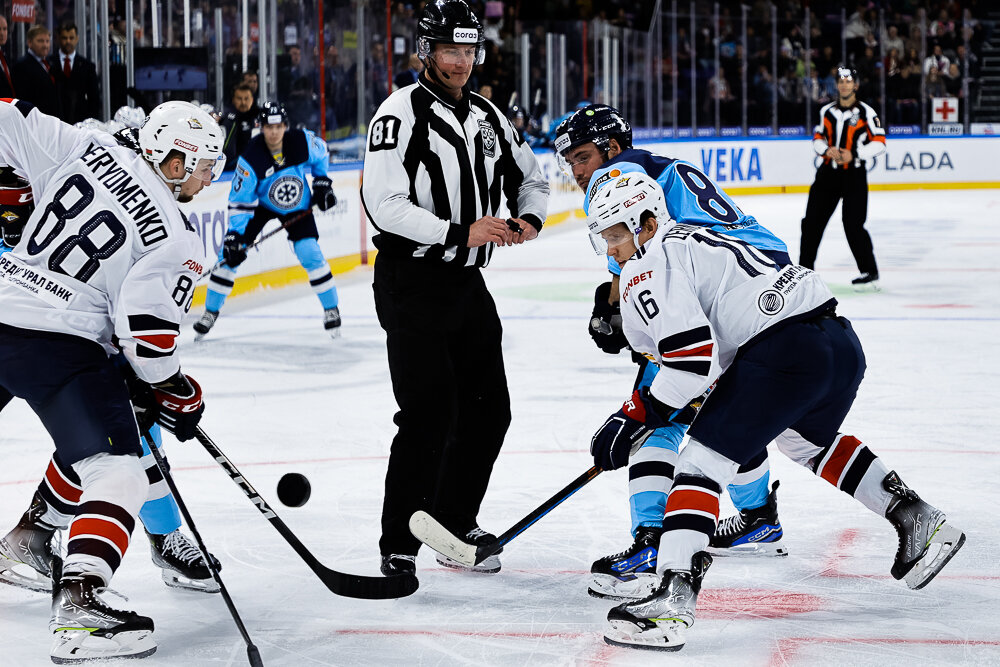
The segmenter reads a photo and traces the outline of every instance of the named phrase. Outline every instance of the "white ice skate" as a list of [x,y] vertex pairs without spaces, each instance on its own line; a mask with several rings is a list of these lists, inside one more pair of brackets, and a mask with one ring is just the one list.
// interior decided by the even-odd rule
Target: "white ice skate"
[[143,658],[156,652],[156,645],[152,637],[154,628],[152,619],[129,611],[116,610],[107,606],[97,595],[103,590],[103,583],[100,578],[92,575],[70,576],[62,578],[53,595],[50,629],[55,636],[50,655],[55,664],[73,664],[118,658]]
[[678,651],[684,646],[688,629],[694,624],[697,599],[704,575],[713,560],[707,552],[698,552],[692,559],[692,569],[688,571],[669,570],[665,572],[659,586],[648,596],[637,601],[624,603],[610,610],[608,614],[609,625],[604,634],[605,641],[610,645],[664,651]]
[[341,334],[341,318],[338,306],[324,310],[324,328],[333,339],[339,338]]

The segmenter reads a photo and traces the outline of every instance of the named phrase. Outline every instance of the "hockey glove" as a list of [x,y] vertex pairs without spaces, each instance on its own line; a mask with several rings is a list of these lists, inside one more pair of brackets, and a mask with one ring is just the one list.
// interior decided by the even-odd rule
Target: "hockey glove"
[[185,441],[195,437],[195,431],[205,409],[202,397],[202,391],[198,383],[191,378],[179,372],[167,380],[152,385],[152,395],[155,409],[157,410],[156,421],[162,426],[173,433],[178,440]]
[[627,465],[630,455],[636,451],[653,431],[666,425],[672,420],[665,415],[677,415],[680,411],[658,401],[651,395],[647,387],[635,390],[630,398],[623,405],[621,409],[610,417],[592,438],[591,453],[594,457],[595,465],[605,470],[614,470]]
[[320,211],[326,211],[336,206],[337,199],[332,189],[332,181],[327,177],[317,177],[313,179],[312,187],[313,191],[312,198],[312,203],[316,205]]
[[247,256],[246,247],[242,235],[234,231],[229,231],[224,237],[222,250],[223,260],[230,268],[235,269],[246,260]]
[[588,328],[588,332],[598,347],[605,352],[611,354],[616,354],[629,345],[622,329],[622,320],[619,304],[608,304],[611,285],[609,281],[598,286],[595,292],[595,305]]

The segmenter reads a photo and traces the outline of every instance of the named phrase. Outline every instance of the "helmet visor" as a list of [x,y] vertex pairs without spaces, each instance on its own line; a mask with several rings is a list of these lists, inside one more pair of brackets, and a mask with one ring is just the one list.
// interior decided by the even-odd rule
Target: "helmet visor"
[[204,182],[209,182],[217,180],[221,175],[223,167],[225,163],[225,155],[220,155],[214,159],[199,159],[191,176]]
[[622,245],[635,239],[635,235],[628,227],[627,223],[621,222],[612,225],[598,232],[590,232],[589,237],[596,254],[603,256],[609,254],[609,250]]

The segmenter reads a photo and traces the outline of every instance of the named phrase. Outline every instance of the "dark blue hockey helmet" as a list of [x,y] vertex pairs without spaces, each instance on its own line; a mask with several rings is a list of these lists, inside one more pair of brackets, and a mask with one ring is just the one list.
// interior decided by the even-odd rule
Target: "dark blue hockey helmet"
[[288,124],[288,116],[284,105],[279,102],[274,102],[268,101],[261,104],[260,111],[258,117],[258,121],[261,126],[273,124]]
[[605,104],[590,104],[576,111],[556,128],[554,144],[557,154],[562,155],[568,150],[592,141],[603,152],[608,152],[610,139],[614,138],[623,150],[632,148],[632,130],[630,125],[618,110]]

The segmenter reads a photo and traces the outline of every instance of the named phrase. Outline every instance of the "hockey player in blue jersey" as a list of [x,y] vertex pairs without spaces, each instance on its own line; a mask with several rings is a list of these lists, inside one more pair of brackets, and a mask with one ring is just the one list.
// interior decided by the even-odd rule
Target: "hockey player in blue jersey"
[[[140,460],[150,481],[149,494],[138,515],[151,545],[151,559],[161,569],[164,582],[169,586],[213,593],[220,590],[196,545],[182,532],[179,508],[157,466],[146,438],[141,437],[143,454]],[[47,562],[29,557],[31,552],[17,549],[16,544],[44,540],[43,551],[50,548],[55,530],[31,531],[33,520],[50,509],[61,513],[66,524],[80,495],[80,480],[75,471],[54,455],[48,464],[44,479],[39,485],[22,521],[0,541],[0,582],[42,592],[51,592],[51,572]],[[31,186],[6,166],[0,167],[0,255],[12,249],[20,240],[24,226],[34,209]],[[118,140],[139,152],[135,131],[125,130]],[[156,446],[162,450],[159,424],[151,424],[150,432]],[[0,411],[12,398],[11,394],[0,386]],[[115,363],[125,375],[130,375],[127,364],[119,354]]]
[[[734,235],[757,246],[779,265],[791,264],[785,244],[751,217],[744,214],[733,201],[694,165],[633,148],[631,127],[617,110],[604,104],[592,104],[577,110],[557,127],[555,143],[558,161],[585,193],[585,211],[591,196],[603,183],[633,170],[655,177],[662,187],[671,216],[679,222],[704,225]],[[629,484],[633,545],[624,551],[595,561],[592,566],[592,580],[589,592],[596,597],[626,599],[645,594],[656,581],[656,556],[667,498],[680,445],[688,425],[674,422],[656,430],[630,460]],[[766,450],[742,467],[728,490],[738,514],[721,521],[710,545],[719,555],[736,554],[786,555],[776,504],[777,481],[769,494],[769,467]],[[617,300],[620,266],[610,257],[607,264],[613,279],[597,288],[589,333],[604,352],[616,354],[626,347]],[[634,388],[641,390],[651,384],[659,367],[640,355],[632,354],[640,367]]]
[[[289,130],[286,109],[280,103],[266,102],[261,106],[260,118],[261,133],[252,139],[237,162],[229,198],[229,227],[218,258],[226,263],[212,272],[207,292],[205,313],[194,326],[198,340],[210,331],[218,318],[221,307],[233,288],[237,269],[246,258],[246,250],[270,219],[276,218],[283,223],[294,216],[303,216],[286,229],[297,258],[308,274],[308,280],[324,309],[323,326],[333,339],[339,336],[341,323],[337,291],[330,268],[319,246],[316,223],[310,209],[314,205],[324,212],[337,204],[327,169],[329,157],[325,143],[308,130]],[[307,173],[313,176],[311,192],[306,178]]]

